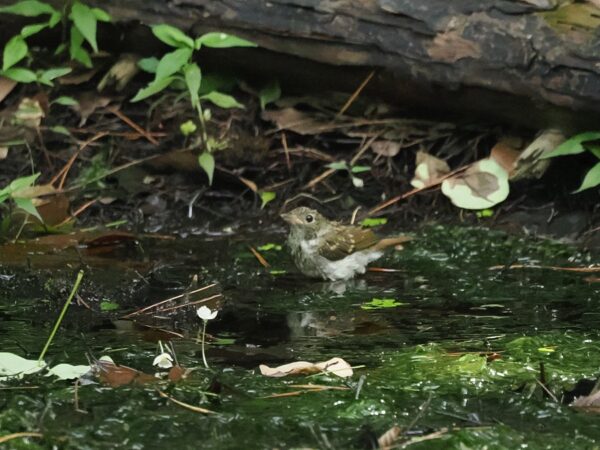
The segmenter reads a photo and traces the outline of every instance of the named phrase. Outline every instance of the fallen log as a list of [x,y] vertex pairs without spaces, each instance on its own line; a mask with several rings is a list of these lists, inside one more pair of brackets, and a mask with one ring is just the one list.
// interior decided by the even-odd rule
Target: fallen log
[[[373,68],[377,71],[365,92],[379,96],[390,102],[424,111],[441,111],[446,114],[476,115],[535,128],[553,126],[578,129],[597,127],[600,112],[600,10],[590,2],[582,3],[571,0],[299,0],[92,0],[87,2],[101,7],[108,11],[116,22],[169,23],[197,35],[208,30],[223,30],[254,41],[269,52],[258,50],[232,53],[237,56],[218,63],[244,66],[259,76],[266,73],[281,78],[285,84],[315,85],[327,89],[332,87],[352,91]],[[0,0],[0,6],[13,1]],[[52,0],[56,6],[64,2]]]

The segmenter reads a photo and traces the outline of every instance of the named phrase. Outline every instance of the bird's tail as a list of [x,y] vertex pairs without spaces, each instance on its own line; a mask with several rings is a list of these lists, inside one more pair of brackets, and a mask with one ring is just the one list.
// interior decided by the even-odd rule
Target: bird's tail
[[397,236],[395,237],[391,237],[382,239],[376,244],[372,248],[375,250],[383,250],[388,247],[393,246],[399,245],[412,240],[414,238],[407,236]]

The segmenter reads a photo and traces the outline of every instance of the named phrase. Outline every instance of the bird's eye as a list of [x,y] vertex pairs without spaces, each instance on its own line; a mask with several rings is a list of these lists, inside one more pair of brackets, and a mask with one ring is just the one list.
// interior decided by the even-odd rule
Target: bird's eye
[[306,216],[305,219],[306,222],[309,223],[313,222],[314,218],[313,216],[309,214],[309,215]]

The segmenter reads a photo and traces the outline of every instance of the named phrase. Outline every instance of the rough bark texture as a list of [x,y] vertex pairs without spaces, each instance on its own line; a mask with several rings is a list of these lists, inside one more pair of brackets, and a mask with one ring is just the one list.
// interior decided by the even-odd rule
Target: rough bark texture
[[[538,126],[572,121],[579,126],[600,116],[600,11],[590,3],[573,3],[569,0],[318,0],[92,0],[87,2],[108,10],[116,21],[137,20],[147,24],[167,22],[197,34],[210,29],[229,31],[253,40],[264,48],[330,65],[378,68],[378,73],[370,87],[376,91],[386,92],[389,99],[426,107],[433,104],[441,109],[470,110]],[[349,70],[348,74],[366,73]],[[1,0],[0,4],[13,3]]]

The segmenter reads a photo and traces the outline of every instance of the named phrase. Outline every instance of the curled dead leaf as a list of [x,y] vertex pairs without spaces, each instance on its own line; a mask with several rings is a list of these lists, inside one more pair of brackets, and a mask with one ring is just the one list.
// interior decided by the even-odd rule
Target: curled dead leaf
[[126,53],[121,55],[119,59],[104,76],[98,85],[97,90],[100,92],[104,90],[107,86],[116,85],[116,91],[120,92],[139,71],[138,62],[140,58],[138,55]]
[[450,172],[450,168],[446,162],[425,152],[419,151],[416,156],[416,165],[414,178],[411,181],[411,185],[417,189],[421,189],[436,184],[440,178]]
[[371,144],[371,150],[378,155],[388,157],[393,157],[399,153],[401,146],[399,142],[387,140],[379,140],[375,141]]
[[505,200],[509,193],[508,174],[504,168],[497,162],[493,159],[487,158],[477,162],[470,167],[463,173],[447,179],[442,182],[441,188],[443,194],[450,198],[453,204],[461,208],[475,210],[489,208]]
[[0,77],[0,103],[9,95],[17,84],[17,82],[11,79],[1,76]]
[[500,164],[510,175],[515,167],[515,164],[520,155],[521,152],[514,147],[508,140],[500,140],[495,144],[490,153],[490,157]]
[[530,178],[539,178],[544,174],[550,163],[549,159],[542,159],[543,155],[552,151],[559,145],[566,140],[566,136],[559,130],[553,129],[546,129],[541,132],[522,152],[514,164],[514,168],[511,174],[511,180],[516,180]]
[[353,371],[350,365],[344,360],[338,357],[335,357],[327,361],[316,363],[301,361],[290,363],[273,368],[266,365],[260,365],[259,368],[262,375],[272,377],[282,377],[290,375],[311,374],[322,372],[330,373],[343,378],[352,376]]

